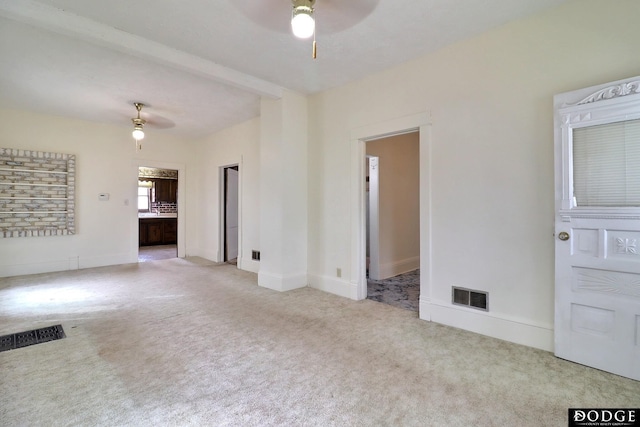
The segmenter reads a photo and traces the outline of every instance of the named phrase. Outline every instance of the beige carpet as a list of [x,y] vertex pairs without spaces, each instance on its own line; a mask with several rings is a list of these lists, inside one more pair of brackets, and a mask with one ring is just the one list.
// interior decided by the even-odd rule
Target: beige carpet
[[308,288],[280,294],[257,286],[255,274],[243,272],[228,264],[218,265],[197,258],[168,260],[59,273],[0,279],[0,336],[61,323],[68,338],[0,353],[0,424],[4,426],[492,426],[566,426],[568,407],[640,407],[640,383],[554,358],[552,354],[419,320],[416,313],[367,300],[356,302]]
[[144,262],[156,260],[161,260],[173,258],[177,258],[177,245],[173,244],[174,245],[162,245],[146,246],[142,246],[138,248],[138,262]]

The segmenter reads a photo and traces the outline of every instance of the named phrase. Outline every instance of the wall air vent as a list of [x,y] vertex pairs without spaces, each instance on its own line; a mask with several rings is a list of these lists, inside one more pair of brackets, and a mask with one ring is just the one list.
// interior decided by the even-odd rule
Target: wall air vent
[[452,289],[452,303],[456,305],[460,305],[485,311],[488,311],[488,292],[480,291],[457,287],[453,286]]
[[254,250],[252,250],[252,260],[259,261],[260,261],[260,251]]

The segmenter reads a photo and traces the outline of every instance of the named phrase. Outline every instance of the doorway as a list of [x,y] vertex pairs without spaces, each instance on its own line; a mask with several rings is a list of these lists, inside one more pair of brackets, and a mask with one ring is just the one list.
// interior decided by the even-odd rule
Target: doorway
[[184,221],[184,199],[181,195],[184,190],[184,166],[180,164],[174,164],[141,160],[136,166],[136,189],[134,206],[136,213],[134,217],[135,225],[132,229],[138,231],[131,234],[131,243],[134,248],[132,262],[142,262],[181,257],[185,257]]
[[401,135],[406,133],[417,132],[419,136],[419,194],[414,196],[419,198],[419,240],[420,250],[419,263],[420,267],[419,308],[419,315],[421,319],[430,320],[429,309],[431,289],[431,190],[430,167],[430,119],[428,113],[420,113],[353,129],[351,133],[351,195],[351,220],[354,225],[352,229],[351,272],[351,283],[356,284],[344,295],[358,300],[367,299],[367,271],[366,236],[367,232],[366,175],[366,142],[395,135]]
[[420,235],[419,174],[420,170],[419,157],[419,131],[414,131],[365,141],[365,150],[368,164],[366,180],[368,189],[367,217],[367,238],[368,257],[367,298],[417,312],[419,304],[420,272]]
[[239,165],[230,165],[222,168],[223,178],[223,213],[222,218],[223,242],[223,262],[237,265],[239,250]]

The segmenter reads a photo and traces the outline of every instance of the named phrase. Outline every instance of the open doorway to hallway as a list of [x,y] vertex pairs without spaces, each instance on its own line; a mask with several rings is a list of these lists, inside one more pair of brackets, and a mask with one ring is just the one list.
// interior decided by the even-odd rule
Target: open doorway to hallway
[[239,250],[239,164],[226,166],[221,168],[223,189],[222,194],[222,212],[221,219],[223,262],[237,265]]
[[414,311],[419,311],[420,279],[420,165],[419,159],[420,137],[419,131],[415,131],[366,141],[366,159],[365,176],[367,298]]

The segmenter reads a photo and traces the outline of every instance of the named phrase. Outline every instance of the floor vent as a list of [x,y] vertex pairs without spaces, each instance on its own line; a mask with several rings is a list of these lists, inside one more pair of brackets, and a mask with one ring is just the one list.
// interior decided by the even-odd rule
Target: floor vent
[[488,292],[473,290],[457,287],[452,287],[452,303],[456,305],[461,305],[485,311],[488,311]]
[[61,325],[52,326],[3,336],[0,336],[0,352],[42,343],[67,337],[66,336]]
[[259,261],[260,261],[260,251],[254,250],[252,250],[252,260]]

